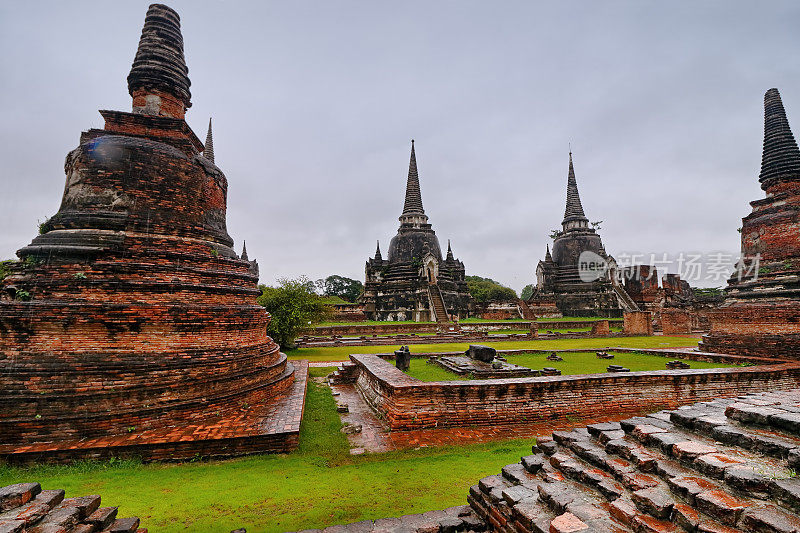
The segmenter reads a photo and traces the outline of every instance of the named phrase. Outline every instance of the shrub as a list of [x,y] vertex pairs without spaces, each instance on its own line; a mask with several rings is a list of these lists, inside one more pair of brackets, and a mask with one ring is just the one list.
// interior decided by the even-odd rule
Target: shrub
[[316,323],[322,322],[330,316],[332,310],[314,291],[314,284],[304,277],[293,280],[285,278],[279,279],[276,287],[260,285],[261,293],[257,300],[270,314],[272,318],[268,327],[267,332],[284,350],[292,347],[294,340],[300,330]]

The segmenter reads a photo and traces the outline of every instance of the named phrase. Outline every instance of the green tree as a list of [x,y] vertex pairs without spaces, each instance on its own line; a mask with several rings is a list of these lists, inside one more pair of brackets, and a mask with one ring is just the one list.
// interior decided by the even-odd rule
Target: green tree
[[479,276],[466,276],[467,285],[471,295],[476,302],[482,303],[504,301],[515,300],[519,299],[516,293],[513,289],[504,286],[490,278],[483,278]]
[[358,297],[362,294],[364,287],[360,281],[337,275],[331,275],[324,279],[318,280],[315,285],[323,296],[334,297],[338,297],[350,303],[355,302]]
[[523,288],[521,293],[520,295],[521,299],[526,300],[528,300],[533,294],[535,288],[535,284],[528,284]]
[[284,349],[291,348],[298,333],[302,329],[326,319],[331,314],[331,308],[324,303],[323,299],[314,292],[314,283],[304,277],[296,279],[280,278],[276,287],[261,285],[259,287],[262,293],[257,300],[270,314],[272,318],[266,332]]

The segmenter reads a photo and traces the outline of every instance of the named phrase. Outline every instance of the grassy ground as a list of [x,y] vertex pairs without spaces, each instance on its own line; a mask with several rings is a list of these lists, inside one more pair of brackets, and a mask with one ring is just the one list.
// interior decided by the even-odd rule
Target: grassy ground
[[[698,338],[686,337],[652,336],[650,337],[633,337],[547,340],[505,341],[486,343],[497,349],[584,349],[591,350],[609,347],[644,348],[697,347]],[[311,361],[340,361],[349,360],[349,355],[357,353],[363,354],[386,353],[391,352],[398,348],[399,344],[379,346],[303,348],[285,351],[290,359],[307,359]],[[411,353],[428,352],[444,352],[465,351],[470,343],[444,343],[442,344],[420,344],[410,345]]]
[[411,358],[410,367],[407,374],[421,381],[429,382],[442,381],[469,380],[471,376],[460,376],[441,367],[435,364],[429,364],[426,359],[418,358]]
[[[558,353],[564,360],[560,362],[547,361],[547,354],[527,354],[507,356],[507,362],[534,369],[540,369],[544,367],[552,367],[561,370],[563,375],[573,375],[606,373],[606,367],[610,364],[622,365],[634,371],[665,370],[667,361],[677,359],[644,354],[630,353],[615,353],[615,358],[611,360],[598,359],[595,352],[587,352],[565,353]],[[429,364],[423,359],[412,359],[408,374],[422,381],[430,382],[435,381],[449,381],[470,379],[450,372],[437,365]],[[734,366],[727,364],[679,359],[690,364],[692,369],[722,368]]]
[[[101,494],[105,506],[120,505],[120,516],[140,516],[143,526],[159,532],[196,531],[225,533],[243,526],[251,533],[289,531],[426,511],[465,504],[469,486],[484,476],[498,473],[502,467],[530,453],[531,439],[453,447],[429,448],[350,457],[347,439],[339,431],[341,424],[328,388],[310,381],[299,450],[289,455],[268,455],[221,461],[187,463],[179,465],[147,464],[125,461],[25,468],[0,467],[0,486],[23,481],[37,480],[46,489],[64,488],[69,496]],[[312,369],[315,375],[325,374],[332,369]]]

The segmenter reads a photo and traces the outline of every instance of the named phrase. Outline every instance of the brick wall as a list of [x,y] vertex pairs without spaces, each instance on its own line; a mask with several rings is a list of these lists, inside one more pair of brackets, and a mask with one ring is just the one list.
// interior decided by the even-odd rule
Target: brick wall
[[608,412],[638,412],[644,409],[658,410],[718,397],[729,397],[770,388],[777,390],[797,387],[800,383],[800,364],[785,363],[768,366],[723,369],[639,372],[597,375],[462,381],[426,383],[414,379],[378,357],[371,355],[354,355],[350,358],[359,366],[356,386],[367,402],[382,415],[393,430],[408,430],[447,426],[492,425],[508,425],[573,416],[587,417],[598,416]]
[[652,316],[650,312],[641,311],[627,312],[624,312],[624,333],[628,335],[653,335]]

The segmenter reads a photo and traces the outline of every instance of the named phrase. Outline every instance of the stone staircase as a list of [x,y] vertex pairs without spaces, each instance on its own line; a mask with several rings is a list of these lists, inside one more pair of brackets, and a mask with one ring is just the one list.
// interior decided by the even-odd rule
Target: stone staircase
[[522,458],[520,463],[505,466],[500,474],[486,477],[470,489],[468,500],[474,512],[494,531],[546,532],[557,533],[586,531],[687,532],[800,532],[800,481],[794,469],[800,467],[800,390],[752,394],[735,399],[717,400],[616,422],[602,423],[540,439],[530,455]]
[[638,305],[635,302],[630,296],[616,277],[617,276],[611,276],[612,288],[621,307],[626,311],[639,311]]
[[357,365],[349,360],[340,364],[336,371],[335,371],[328,376],[328,382],[330,385],[351,384],[355,382],[357,377]]
[[429,287],[429,297],[435,316],[435,321],[441,324],[449,322],[449,317],[446,308],[440,289],[436,284],[431,284]]

